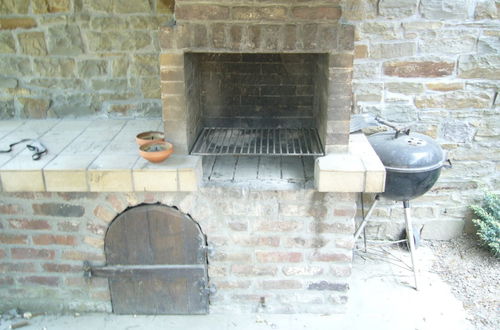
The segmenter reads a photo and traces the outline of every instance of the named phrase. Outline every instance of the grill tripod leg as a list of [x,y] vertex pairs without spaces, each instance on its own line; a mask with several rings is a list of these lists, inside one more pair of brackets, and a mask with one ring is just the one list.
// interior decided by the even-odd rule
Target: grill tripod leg
[[[365,216],[364,216],[363,220],[357,229],[354,235],[354,241],[356,241],[365,227],[367,223],[367,222],[371,216],[372,213],[379,200],[379,195],[377,195],[376,194],[375,199],[372,205]],[[365,246],[366,248],[366,244],[365,242]]]
[[414,276],[415,289],[418,290],[417,279],[417,275],[415,255],[415,244],[412,225],[409,201],[403,201],[404,210],[405,216],[406,234],[411,256],[412,268]]

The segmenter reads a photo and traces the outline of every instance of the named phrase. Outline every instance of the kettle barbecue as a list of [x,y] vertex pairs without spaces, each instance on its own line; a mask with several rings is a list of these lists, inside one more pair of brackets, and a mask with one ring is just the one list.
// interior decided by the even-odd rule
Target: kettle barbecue
[[377,133],[368,137],[369,142],[385,167],[386,172],[385,191],[375,196],[375,200],[353,236],[355,240],[359,237],[379,200],[380,196],[397,201],[402,201],[405,213],[406,236],[410,251],[415,283],[415,289],[417,289],[417,277],[414,256],[415,244],[411,218],[409,201],[424,194],[431,189],[438,179],[443,167],[451,167],[451,161],[447,159],[445,153],[436,141],[426,135],[410,132],[410,129],[397,127],[393,124],[377,117],[376,121],[392,128],[395,131]]

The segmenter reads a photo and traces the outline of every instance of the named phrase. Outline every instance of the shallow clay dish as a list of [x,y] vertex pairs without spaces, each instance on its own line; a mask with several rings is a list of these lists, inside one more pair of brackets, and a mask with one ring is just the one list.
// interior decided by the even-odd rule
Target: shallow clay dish
[[157,142],[151,142],[144,144],[139,147],[139,152],[142,157],[151,162],[156,163],[161,162],[167,158],[172,154],[174,150],[172,144],[164,141]]
[[139,146],[140,146],[146,143],[153,142],[159,142],[164,141],[164,137],[165,137],[164,133],[159,131],[146,131],[148,132],[143,132],[138,134],[136,137],[136,141]]

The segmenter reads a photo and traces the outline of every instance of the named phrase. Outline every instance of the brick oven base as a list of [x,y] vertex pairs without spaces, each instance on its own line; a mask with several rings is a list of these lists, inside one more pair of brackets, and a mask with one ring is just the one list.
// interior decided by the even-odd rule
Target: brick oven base
[[83,277],[82,262],[87,259],[95,265],[105,264],[103,245],[107,227],[114,218],[129,207],[145,203],[160,203],[178,208],[198,222],[214,252],[209,258],[208,274],[211,283],[217,285],[217,293],[210,297],[210,313],[234,312],[241,313],[265,312],[272,313],[331,313],[342,312],[347,301],[351,268],[356,197],[353,193],[322,193],[312,190],[280,191],[257,191],[233,188],[202,188],[197,192],[177,193],[0,193],[0,310],[17,307],[36,312],[100,311],[112,312],[107,279],[97,278],[87,281]]

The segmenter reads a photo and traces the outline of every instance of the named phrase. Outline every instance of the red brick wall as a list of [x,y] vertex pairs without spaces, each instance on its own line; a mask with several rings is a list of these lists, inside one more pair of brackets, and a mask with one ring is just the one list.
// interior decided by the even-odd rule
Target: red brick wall
[[120,194],[108,193],[2,193],[0,207],[0,298],[0,310],[16,307],[45,312],[74,311],[111,311],[107,279],[97,278],[88,281],[83,278],[83,261],[88,260],[95,265],[105,264],[104,238],[109,223],[128,207],[144,203],[160,203],[177,207],[198,222],[214,252],[209,258],[209,279],[219,290],[212,298],[211,312],[255,312],[261,297],[266,297],[267,312],[337,312],[342,310],[347,299],[348,281],[351,267],[353,220],[355,208],[352,194],[323,194],[310,191],[257,192],[221,189],[209,189],[196,193]]

